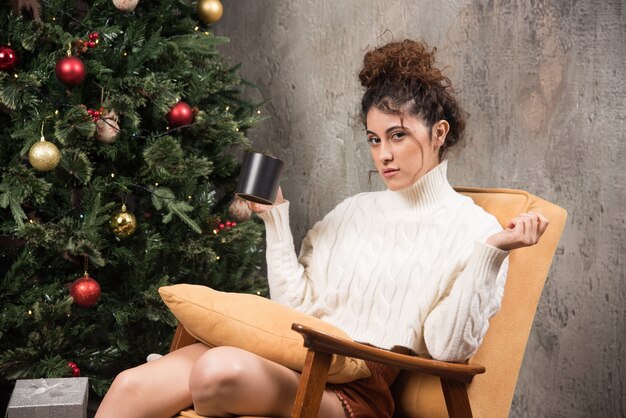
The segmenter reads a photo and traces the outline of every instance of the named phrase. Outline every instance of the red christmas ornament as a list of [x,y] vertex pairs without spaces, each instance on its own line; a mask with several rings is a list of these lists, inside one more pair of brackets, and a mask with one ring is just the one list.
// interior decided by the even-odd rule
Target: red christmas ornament
[[108,112],[102,107],[98,110],[92,109],[87,109],[86,111],[91,117],[94,122],[96,122],[101,119],[104,114]]
[[215,227],[213,230],[214,234],[217,234],[222,231],[225,230],[227,231],[237,226],[237,223],[233,221],[227,221],[223,222],[215,223]]
[[19,61],[18,55],[15,50],[14,50],[8,46],[4,45],[0,45],[0,70],[5,71],[12,71],[17,65]]
[[85,307],[90,307],[96,304],[100,297],[101,293],[101,288],[97,281],[92,278],[85,272],[84,276],[77,279],[73,282],[70,288],[70,294],[73,298],[75,304]]
[[178,127],[188,125],[193,122],[194,117],[192,108],[186,103],[182,101],[180,101],[172,107],[166,116],[168,123],[170,127]]
[[66,363],[71,370],[72,368],[72,375],[75,377],[80,377],[80,369],[76,364],[76,363],[70,361]]
[[86,69],[84,63],[77,57],[73,56],[69,56],[63,58],[57,62],[55,69],[55,73],[58,79],[63,83],[69,86],[76,86],[82,82],[86,75]]

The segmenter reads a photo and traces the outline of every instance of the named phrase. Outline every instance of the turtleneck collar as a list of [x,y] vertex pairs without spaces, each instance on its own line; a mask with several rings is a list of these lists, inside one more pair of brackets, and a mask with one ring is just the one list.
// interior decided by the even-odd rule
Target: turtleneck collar
[[415,183],[408,188],[396,191],[387,190],[390,199],[402,205],[418,211],[427,211],[438,207],[457,194],[447,180],[447,160],[445,160],[428,172]]

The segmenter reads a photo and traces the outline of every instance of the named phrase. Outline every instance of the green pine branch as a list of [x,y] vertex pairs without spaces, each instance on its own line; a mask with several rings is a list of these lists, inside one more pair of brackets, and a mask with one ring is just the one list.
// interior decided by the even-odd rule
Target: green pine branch
[[[245,132],[265,117],[256,112],[259,104],[249,102],[241,93],[251,85],[240,78],[238,66],[227,63],[217,48],[228,39],[213,35],[206,25],[199,24],[193,0],[140,2],[133,13],[122,13],[108,0],[94,0],[79,12],[69,0],[44,0],[41,23],[12,15],[9,3],[0,3],[0,43],[13,47],[21,59],[14,70],[0,72],[0,204],[0,245],[0,272],[0,374],[13,379],[71,375],[67,362],[76,362],[96,392],[102,395],[117,372],[143,362],[147,353],[167,351],[175,320],[158,296],[157,287],[180,282],[203,284],[221,290],[267,294],[267,282],[261,275],[263,225],[253,220],[240,222],[236,227],[213,233],[216,219],[227,220],[242,151],[252,148]],[[83,274],[86,255],[89,274],[100,283],[102,293],[98,303],[89,309],[74,305],[67,287]],[[28,150],[43,135],[58,147],[62,157],[58,166],[50,172],[37,172],[28,161]],[[86,64],[86,77],[78,86],[65,86],[55,75],[56,62],[66,55],[71,42],[72,52]],[[102,108],[118,115],[119,132],[114,141],[103,143],[96,132],[96,121],[86,110]],[[108,222],[123,202],[136,217],[138,227],[133,235],[121,240],[111,229]],[[181,99],[194,108],[193,124],[169,130],[166,114]],[[99,34],[98,44],[81,52],[77,45],[95,31]]]

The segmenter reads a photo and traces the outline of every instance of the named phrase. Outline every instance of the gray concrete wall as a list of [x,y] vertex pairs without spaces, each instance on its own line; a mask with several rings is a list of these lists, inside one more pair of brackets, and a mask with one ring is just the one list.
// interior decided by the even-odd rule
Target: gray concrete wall
[[[310,1],[226,0],[224,18],[214,26],[217,33],[230,37],[232,43],[222,49],[233,61],[243,63],[243,75],[259,86],[259,92],[249,91],[249,96],[271,100],[263,109],[272,118],[251,132],[257,148],[271,151],[287,162],[284,192],[292,202],[292,224],[298,245],[307,229],[346,196],[368,189],[368,170],[372,167],[364,134],[356,116],[361,92],[356,77],[365,48],[394,39],[421,38],[440,49],[439,60],[449,66],[448,74],[460,90],[460,97],[471,115],[466,146],[450,159],[452,184],[522,188],[562,205],[570,212],[567,226],[538,310],[511,411],[511,417],[626,417],[625,371],[626,361],[626,286],[624,282],[626,242],[625,188],[626,66],[626,4],[623,0],[573,1],[545,0],[456,1],[324,0]],[[371,188],[378,189],[383,185],[374,180]]]

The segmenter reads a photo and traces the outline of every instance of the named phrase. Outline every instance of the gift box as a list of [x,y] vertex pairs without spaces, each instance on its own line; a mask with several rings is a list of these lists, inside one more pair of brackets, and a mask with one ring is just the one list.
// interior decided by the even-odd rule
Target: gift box
[[6,418],[87,418],[88,378],[77,378],[40,379],[28,380],[17,380],[16,384],[11,396],[7,410]]

